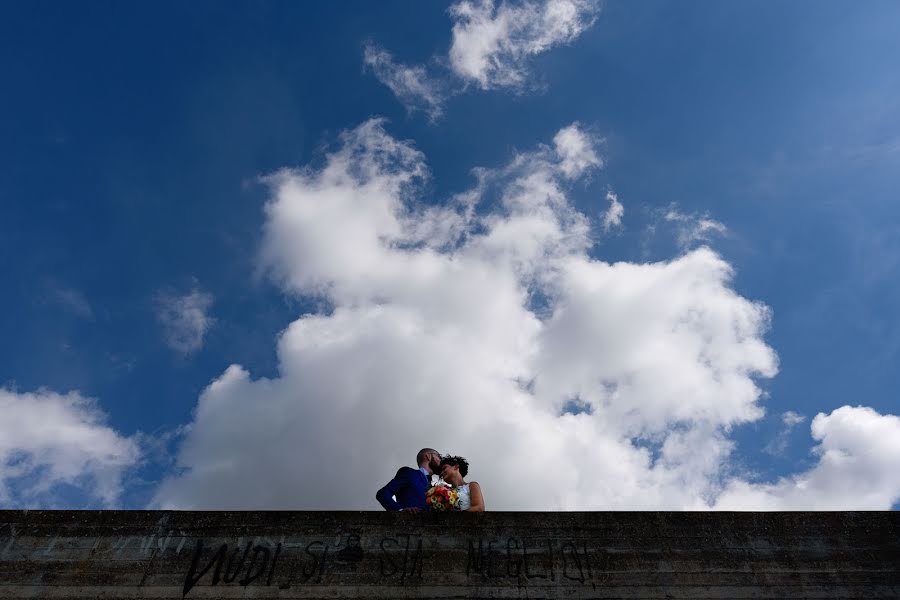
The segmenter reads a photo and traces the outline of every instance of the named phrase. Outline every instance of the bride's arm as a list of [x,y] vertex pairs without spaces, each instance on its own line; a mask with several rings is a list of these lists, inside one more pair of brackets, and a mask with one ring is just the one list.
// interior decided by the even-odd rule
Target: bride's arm
[[480,486],[477,482],[471,482],[469,485],[471,507],[467,509],[467,512],[485,512],[485,506],[483,497]]

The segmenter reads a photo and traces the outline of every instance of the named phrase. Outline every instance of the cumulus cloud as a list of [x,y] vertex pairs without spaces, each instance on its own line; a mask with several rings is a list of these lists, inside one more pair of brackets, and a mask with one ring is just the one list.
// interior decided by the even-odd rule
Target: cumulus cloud
[[123,472],[138,461],[140,453],[136,439],[124,437],[105,424],[105,415],[93,400],[76,393],[60,394],[46,390],[26,393],[0,388],[0,469],[0,502],[9,506],[52,506],[54,494],[62,484],[75,487],[88,497],[105,505],[113,505],[121,493]]
[[364,64],[388,87],[410,112],[422,111],[433,121],[441,117],[446,99],[473,85],[481,90],[506,89],[522,92],[529,81],[528,63],[531,58],[556,46],[571,43],[596,20],[599,7],[597,0],[534,0],[496,3],[491,0],[465,0],[451,5],[448,12],[453,20],[451,45],[446,56],[437,56],[432,62],[437,68],[427,68],[422,65],[407,66],[397,63],[389,52],[370,44],[364,48]]
[[[759,484],[731,476],[732,428],[762,417],[760,379],[775,375],[778,358],[763,338],[769,324],[769,308],[738,295],[731,287],[732,268],[705,246],[659,263],[609,263],[591,256],[591,222],[568,202],[568,189],[577,179],[568,155],[549,145],[515,156],[505,167],[476,170],[477,185],[442,205],[423,204],[418,193],[428,173],[423,155],[409,142],[390,137],[381,121],[371,120],[345,133],[320,168],[285,169],[267,178],[272,194],[267,206],[261,262],[288,294],[326,299],[328,308],[296,319],[278,338],[278,376],[257,379],[245,368],[233,364],[202,393],[178,456],[178,472],[161,484],[154,503],[167,508],[235,508],[373,509],[375,491],[423,445],[464,454],[472,461],[471,478],[483,482],[489,509],[674,509],[812,507],[823,505],[807,489],[834,495],[829,505],[888,508],[896,498],[897,418],[865,409],[841,409],[812,421],[820,459],[814,469],[774,484]],[[518,494],[522,481],[539,481],[536,494]],[[865,478],[862,496],[850,494],[854,482]],[[580,168],[581,178],[600,165],[597,159]]]
[[[769,308],[740,296],[730,287],[732,268],[717,254],[703,246],[671,260],[653,263],[608,263],[590,256],[591,222],[568,202],[568,187],[577,179],[565,154],[548,145],[516,156],[505,167],[476,170],[477,185],[442,205],[423,204],[418,193],[428,173],[423,155],[409,142],[392,138],[377,119],[345,133],[319,168],[284,169],[266,179],[273,193],[267,205],[261,262],[288,294],[326,299],[327,309],[299,317],[278,337],[278,376],[258,379],[240,365],[232,365],[202,393],[178,455],[178,471],[161,484],[154,503],[169,508],[244,508],[374,509],[374,492],[423,445],[463,454],[472,461],[471,479],[483,481],[489,509],[668,509],[716,507],[735,495],[741,481],[729,482],[720,502],[733,444],[728,435],[734,426],[761,418],[759,379],[775,375],[778,358],[763,338],[769,323]],[[817,417],[813,429],[827,447],[839,429],[832,417]],[[539,481],[537,494],[517,494],[521,481]],[[886,502],[891,495],[874,471],[869,473]]]
[[533,56],[544,52],[555,46],[570,43],[593,24],[598,10],[596,3],[588,0],[549,0],[515,3],[502,1],[498,6],[491,0],[472,1],[466,0],[452,5],[449,12],[455,21],[452,30],[452,43],[448,55],[451,68],[460,77],[484,89],[521,86],[527,80],[527,60]]
[[572,178],[580,176],[588,169],[602,165],[602,161],[597,154],[595,147],[596,142],[576,123],[562,129],[555,135],[553,140],[556,153],[560,160],[559,168],[565,177]]
[[156,295],[156,316],[162,328],[165,342],[173,350],[182,355],[189,355],[202,348],[204,337],[216,320],[207,314],[213,303],[214,299],[212,295],[199,289],[194,289],[185,294],[179,294],[172,291],[162,291]]
[[436,120],[442,115],[445,92],[441,81],[430,76],[423,65],[408,66],[397,63],[389,52],[369,43],[364,50],[364,65],[371,70],[377,78],[392,91],[397,98],[410,112],[420,111],[426,114],[432,120]]
[[900,418],[893,415],[883,415],[868,407],[844,406],[828,414],[820,413],[811,422],[812,437],[819,442],[813,451],[818,457],[818,463],[810,470],[801,474],[781,479],[775,483],[752,483],[740,480],[730,481],[716,503],[716,508],[727,510],[845,510],[849,508],[860,510],[889,510],[900,498]]
[[617,194],[609,190],[606,195],[606,199],[611,203],[604,214],[602,224],[605,231],[609,231],[614,228],[621,226],[622,219],[624,214],[624,206],[619,202]]

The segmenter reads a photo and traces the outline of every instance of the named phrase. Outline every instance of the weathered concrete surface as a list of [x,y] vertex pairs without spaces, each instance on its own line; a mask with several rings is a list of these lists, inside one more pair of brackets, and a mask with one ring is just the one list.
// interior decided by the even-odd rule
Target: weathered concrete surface
[[18,598],[718,598],[900,598],[900,512],[836,513],[554,513],[398,514],[379,512],[306,512],[0,511],[0,598]]

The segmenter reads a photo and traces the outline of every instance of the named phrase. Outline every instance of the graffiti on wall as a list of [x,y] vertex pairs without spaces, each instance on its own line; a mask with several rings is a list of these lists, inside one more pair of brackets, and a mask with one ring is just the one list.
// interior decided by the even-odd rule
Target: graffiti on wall
[[284,535],[273,538],[264,536],[227,538],[198,536],[193,532],[163,527],[142,536],[65,537],[52,535],[22,537],[14,525],[7,524],[0,533],[0,560],[67,560],[90,558],[96,561],[137,559],[147,567],[141,584],[151,585],[156,574],[180,578],[182,595],[186,598],[197,586],[275,586],[284,590],[295,586],[324,585],[400,586],[448,583],[468,585],[564,586],[597,586],[605,581],[609,553],[588,540],[547,536],[468,537],[461,535],[427,536],[415,531],[366,534],[361,531],[346,531],[331,535]]
[[365,583],[372,585],[397,585],[438,583],[455,569],[470,582],[527,585],[596,585],[603,582],[602,574],[604,553],[590,551],[585,541],[518,537],[457,540],[466,551],[446,555],[448,560],[443,560],[440,545],[425,553],[421,535],[407,533],[376,536],[363,543],[362,537],[354,532],[332,546],[324,540],[279,542],[273,547],[248,542],[211,544],[201,539],[196,540],[190,565],[185,576],[183,592],[185,596],[197,585],[277,585],[282,588],[307,584],[331,584],[357,572],[355,564],[367,562],[367,566],[357,571],[366,574]]

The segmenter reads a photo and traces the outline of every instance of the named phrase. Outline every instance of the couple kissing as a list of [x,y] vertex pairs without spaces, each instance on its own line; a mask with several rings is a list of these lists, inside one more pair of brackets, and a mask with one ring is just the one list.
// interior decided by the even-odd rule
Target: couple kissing
[[[376,499],[387,511],[398,511],[417,512],[427,510],[481,512],[485,510],[484,501],[480,486],[477,482],[466,482],[465,477],[468,473],[468,463],[464,457],[450,455],[442,457],[440,453],[430,448],[423,448],[416,456],[417,469],[404,466],[399,469],[393,479],[376,493]],[[432,486],[432,478],[436,473],[440,479]]]

